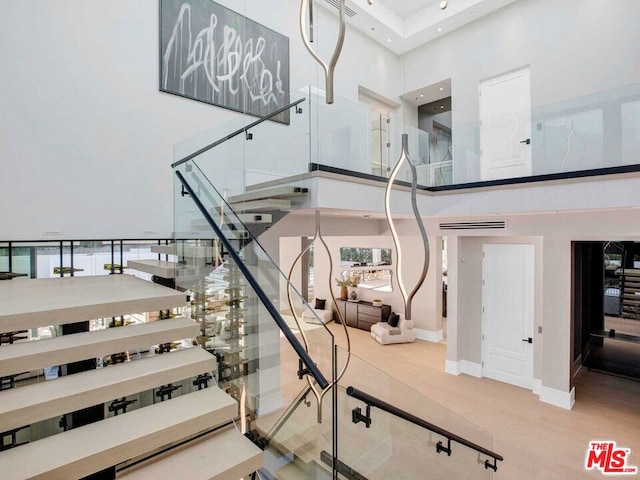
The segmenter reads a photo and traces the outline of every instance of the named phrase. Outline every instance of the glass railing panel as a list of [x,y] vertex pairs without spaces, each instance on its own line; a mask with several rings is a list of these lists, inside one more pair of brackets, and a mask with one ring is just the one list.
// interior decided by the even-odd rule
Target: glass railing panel
[[640,85],[629,86],[566,100],[549,105],[535,106],[528,110],[453,126],[453,184],[465,183],[553,174],[567,174],[589,170],[605,169],[637,164],[640,141],[638,114],[640,110]]
[[[189,188],[188,194],[183,196],[182,180],[176,182],[174,229],[183,237],[177,244],[179,264],[176,270],[176,286],[191,293],[191,317],[201,323],[200,345],[216,354],[221,366],[217,376],[221,385],[238,398],[243,388],[247,394],[246,403],[256,415],[256,429],[263,435],[270,430],[289,404],[307,383],[306,374],[299,375],[301,354],[306,350],[313,361],[309,362],[325,383],[331,380],[333,337],[293,284],[290,289],[293,312],[288,301],[286,291],[288,279],[256,239],[251,230],[228,205],[194,162],[190,161],[175,168]],[[213,222],[219,231],[212,228],[209,221]],[[205,257],[197,259],[197,251]],[[299,320],[297,324],[293,311]]]
[[[335,98],[335,103],[331,105],[326,105],[324,96],[311,92],[310,98],[312,111],[311,118],[311,131],[313,137],[311,141],[311,163],[372,175],[379,171],[380,167],[372,162],[372,135],[376,128],[373,124],[372,114],[368,107],[339,98]],[[379,140],[385,135],[378,135]]]
[[285,112],[285,116],[278,121],[268,120],[251,130],[252,138],[246,141],[244,153],[245,163],[245,187],[249,189],[259,184],[270,182],[277,182],[285,178],[301,175],[307,176],[309,159],[309,126],[311,111],[310,105],[306,97],[297,95],[282,98],[279,104],[299,102],[298,104]]
[[[338,448],[340,461],[370,480],[394,478],[413,479],[474,479],[491,478],[491,470],[485,468],[485,460],[493,461],[490,457],[456,442],[451,443],[452,456],[436,452],[438,441],[448,448],[447,438],[376,407],[371,407],[369,417],[372,421],[367,429],[364,422],[353,423],[354,409],[366,417],[366,403],[347,394],[347,387],[353,387],[416,417],[489,450],[493,449],[493,440],[491,434],[369,364],[351,353],[348,371],[339,382],[338,417]],[[344,358],[348,354],[338,347],[338,359]]]
[[[256,102],[255,111],[249,111],[237,116],[233,119],[182,142],[174,147],[174,161],[177,162],[189,156],[193,155],[203,173],[208,177],[225,198],[230,199],[245,192],[250,187],[267,182],[271,182],[298,175],[308,173],[309,153],[309,120],[310,108],[306,97],[298,95],[288,95],[275,98],[270,107],[271,113],[282,110],[279,114],[252,127],[255,122],[259,122],[264,116],[264,109]],[[209,150],[200,151],[214,144]],[[295,103],[292,108],[286,107]],[[298,186],[306,187],[307,183]]]
[[332,457],[332,437],[331,433],[333,401],[331,395],[327,394],[323,402],[323,420],[320,424],[317,419],[318,401],[309,389],[305,388],[294,398],[289,408],[269,433],[267,437],[268,442],[264,452],[264,462],[260,472],[266,474],[266,478],[290,478],[311,480],[321,478],[331,479],[331,462],[327,463],[328,459]]
[[[416,167],[420,186],[433,187],[554,174],[566,174],[638,164],[640,149],[640,85],[634,85],[565,100],[552,104],[535,106],[525,111],[514,111],[469,122],[455,122],[450,126],[440,125],[431,132],[425,132],[408,123],[392,118],[386,124],[386,118],[369,111],[369,107],[338,97],[333,105],[325,105],[323,96],[311,92],[311,162],[335,169],[387,178],[399,158],[402,134],[408,134],[410,156]],[[397,178],[406,181],[408,171],[404,168]]]
[[[402,150],[402,139],[403,135],[407,135],[408,147],[408,156],[410,160],[416,168],[417,184],[424,187],[431,186],[435,183],[434,176],[435,166],[431,164],[430,148],[432,143],[430,134],[407,124],[391,118],[389,125],[389,139],[388,143],[391,169],[395,167],[400,158]],[[396,177],[398,181],[412,182],[412,174],[409,164],[405,162]]]

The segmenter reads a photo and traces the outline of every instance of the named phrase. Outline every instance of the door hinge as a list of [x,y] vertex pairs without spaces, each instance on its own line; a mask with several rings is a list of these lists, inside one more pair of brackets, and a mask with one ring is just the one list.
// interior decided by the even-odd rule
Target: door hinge
[[481,367],[484,367],[484,361],[481,362]]
[[485,338],[484,334],[483,333],[481,337],[483,341]]
[[485,311],[484,305],[482,308],[482,313],[486,312]]

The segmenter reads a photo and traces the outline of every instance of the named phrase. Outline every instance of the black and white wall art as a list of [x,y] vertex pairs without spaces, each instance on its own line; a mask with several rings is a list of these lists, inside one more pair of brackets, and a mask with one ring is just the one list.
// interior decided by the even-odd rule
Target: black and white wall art
[[[262,117],[289,103],[289,41],[287,37],[210,0],[160,0],[160,90],[214,105]],[[289,111],[274,117],[276,121],[289,124]]]

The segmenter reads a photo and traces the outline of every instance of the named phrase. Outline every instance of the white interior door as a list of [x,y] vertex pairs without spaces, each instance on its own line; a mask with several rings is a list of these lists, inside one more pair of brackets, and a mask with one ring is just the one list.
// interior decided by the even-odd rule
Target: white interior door
[[488,180],[527,176],[532,174],[530,137],[531,139],[531,126],[530,73],[528,67],[480,82],[480,130],[481,180]]
[[517,244],[485,244],[483,250],[483,302],[482,355],[482,375],[497,380],[525,388],[531,389],[533,377],[533,346],[532,341],[533,337],[534,279],[534,246]]

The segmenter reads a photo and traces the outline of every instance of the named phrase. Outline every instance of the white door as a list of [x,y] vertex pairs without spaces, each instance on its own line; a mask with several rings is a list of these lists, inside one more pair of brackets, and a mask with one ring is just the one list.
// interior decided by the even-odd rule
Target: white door
[[482,375],[497,380],[525,388],[531,389],[533,376],[533,346],[532,342],[533,336],[534,262],[534,246],[517,244],[485,244],[483,250],[483,303],[482,342]]
[[531,127],[530,74],[529,67],[480,82],[480,134],[481,180],[489,180],[527,176],[532,175],[531,154]]

